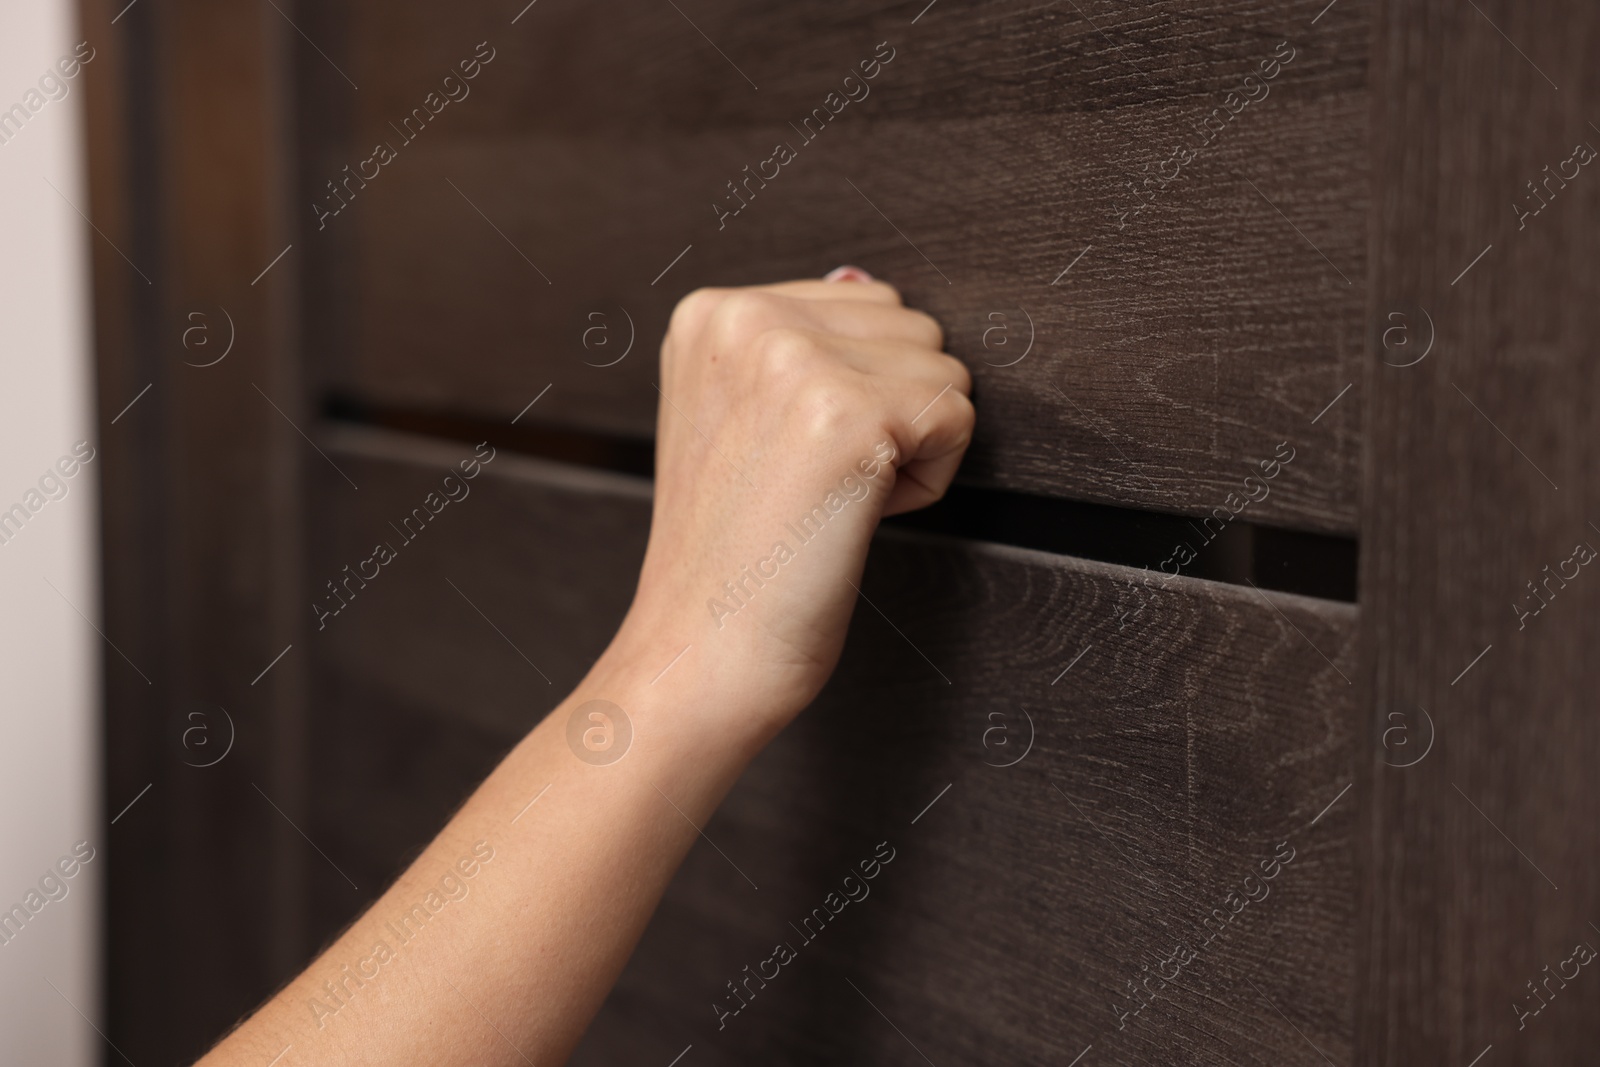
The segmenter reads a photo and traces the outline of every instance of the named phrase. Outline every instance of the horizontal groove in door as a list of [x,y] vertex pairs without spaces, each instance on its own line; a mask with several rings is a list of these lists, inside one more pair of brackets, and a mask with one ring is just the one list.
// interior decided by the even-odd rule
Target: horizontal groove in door
[[[1351,603],[1356,602],[1358,543],[1354,538],[1269,526],[1237,517],[1225,523],[1144,510],[1042,496],[1030,493],[957,484],[935,506],[887,520],[889,525],[1204,579]],[[654,446],[650,440],[518,425],[449,413],[372,406],[337,395],[324,404],[327,418],[448,439],[475,442],[487,440],[497,448],[586,467],[647,476],[653,474]]]

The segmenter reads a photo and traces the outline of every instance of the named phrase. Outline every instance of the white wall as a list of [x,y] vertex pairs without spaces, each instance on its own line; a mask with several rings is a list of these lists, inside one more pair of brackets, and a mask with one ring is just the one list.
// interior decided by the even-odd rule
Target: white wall
[[[97,529],[98,458],[69,480],[66,497],[46,502],[0,550],[0,798],[0,913],[23,904],[45,873],[79,841],[89,841],[96,857],[68,880],[66,897],[45,903],[10,942],[0,944],[0,1064],[86,1066],[99,1061],[104,1042],[77,1011],[100,1023],[98,972],[100,885],[108,826],[99,814],[98,761],[101,638],[78,611],[98,624]],[[82,133],[83,80],[80,73],[62,99],[43,104],[14,139],[0,145],[0,511],[26,501],[42,475],[79,440],[99,448],[92,417],[87,263],[91,240],[100,240],[62,196],[88,212]],[[0,6],[0,110],[25,102],[28,90],[81,40],[71,0],[13,0]]]

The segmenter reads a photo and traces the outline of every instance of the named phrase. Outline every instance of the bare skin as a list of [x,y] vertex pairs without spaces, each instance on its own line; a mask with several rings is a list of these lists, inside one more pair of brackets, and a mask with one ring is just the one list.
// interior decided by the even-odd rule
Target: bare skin
[[[846,268],[828,280],[690,293],[677,307],[662,348],[656,482],[651,535],[635,599],[616,637],[577,689],[515,747],[411,867],[327,951],[200,1061],[206,1067],[262,1067],[289,1047],[278,1065],[432,1065],[449,1062],[547,1067],[565,1062],[617,977],[698,831],[753,756],[815,697],[837,663],[873,532],[882,516],[921,507],[943,496],[970,439],[974,419],[966,368],[942,351],[943,333],[929,316],[904,308],[894,288]],[[608,709],[579,707],[599,698],[622,708],[633,735],[621,758],[623,725]],[[577,742],[569,742],[569,721],[577,711]]]

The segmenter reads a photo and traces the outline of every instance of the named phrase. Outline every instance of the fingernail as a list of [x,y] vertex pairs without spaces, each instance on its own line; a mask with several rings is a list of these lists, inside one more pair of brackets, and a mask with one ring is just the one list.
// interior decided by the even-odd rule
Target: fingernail
[[862,268],[845,265],[837,268],[827,274],[823,280],[829,282],[874,282],[873,276]]

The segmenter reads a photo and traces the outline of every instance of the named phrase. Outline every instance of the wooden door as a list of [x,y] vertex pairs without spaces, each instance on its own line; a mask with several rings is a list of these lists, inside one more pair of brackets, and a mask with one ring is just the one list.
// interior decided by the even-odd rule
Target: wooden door
[[[1588,74],[1598,21],[1586,6],[1423,3],[795,3],[757,12],[726,0],[272,4],[85,0],[85,32],[107,58],[90,69],[109,636],[151,679],[107,653],[107,814],[153,783],[111,838],[110,1038],[140,1064],[191,1059],[372,900],[487,771],[582,675],[625,611],[647,534],[656,348],[672,305],[688,290],[866,266],[939,318],[974,378],[978,433],[956,489],[934,510],[887,525],[874,546],[841,669],[815,706],[754,764],[705,831],[574,1062],[1287,1063],[1549,1063],[1597,1036],[1577,1000],[1527,989],[1594,931],[1588,760],[1600,744],[1584,715],[1583,578],[1528,590],[1593,534],[1584,505],[1594,200],[1577,143],[1600,143]],[[234,748],[206,766],[174,727],[196,706],[226,709]],[[493,454],[467,497],[396,529],[459,460]],[[378,580],[348,582],[351,566],[397,536],[403,546]]]

